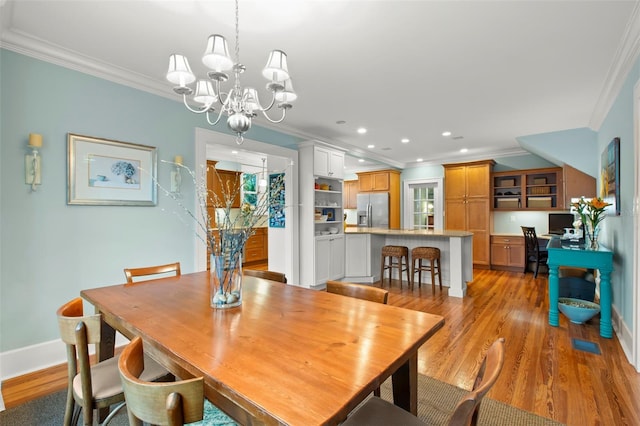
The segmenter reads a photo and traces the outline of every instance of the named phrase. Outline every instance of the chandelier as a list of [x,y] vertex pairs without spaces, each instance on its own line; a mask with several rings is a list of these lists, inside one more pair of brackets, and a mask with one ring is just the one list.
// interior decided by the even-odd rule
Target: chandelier
[[[265,108],[260,101],[257,90],[251,87],[242,87],[239,76],[247,69],[239,62],[239,13],[238,0],[235,0],[235,64],[230,56],[226,39],[222,36],[217,34],[209,36],[207,46],[202,59],[203,64],[211,70],[207,73],[208,79],[196,79],[185,56],[177,54],[170,55],[169,66],[166,77],[168,81],[176,85],[173,89],[175,93],[182,96],[185,107],[191,112],[206,115],[207,122],[211,125],[216,125],[221,119],[223,113],[227,115],[227,125],[236,135],[236,144],[242,144],[244,133],[250,129],[252,120],[260,111],[271,123],[281,123],[286,115],[286,111],[292,107],[291,103],[298,97],[293,89],[287,66],[287,56],[282,50],[272,50],[262,74],[270,82],[265,86],[271,93],[271,101]],[[227,93],[222,91],[221,84],[230,79],[226,71],[232,70],[234,75],[234,84]],[[266,113],[275,105],[282,110],[281,118],[273,120]],[[191,101],[200,105],[196,107],[189,106],[188,99],[192,94]],[[218,103],[220,108],[215,119],[216,112],[214,107]],[[195,83],[195,91],[187,85]]]

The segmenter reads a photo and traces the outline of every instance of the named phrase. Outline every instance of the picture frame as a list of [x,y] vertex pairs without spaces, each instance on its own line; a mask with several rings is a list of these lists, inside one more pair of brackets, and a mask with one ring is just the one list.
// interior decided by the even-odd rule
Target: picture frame
[[150,206],[157,206],[157,148],[149,146],[69,133],[67,143],[68,160],[67,165],[67,204],[72,205]]
[[268,224],[270,228],[285,228],[285,192],[284,173],[277,173],[275,174],[270,174],[268,183],[269,191],[269,215],[269,220]]
[[620,138],[615,137],[608,145],[603,152],[601,157],[600,188],[600,197],[606,202],[612,205],[607,207],[607,213],[611,215],[620,215],[621,211],[620,173]]

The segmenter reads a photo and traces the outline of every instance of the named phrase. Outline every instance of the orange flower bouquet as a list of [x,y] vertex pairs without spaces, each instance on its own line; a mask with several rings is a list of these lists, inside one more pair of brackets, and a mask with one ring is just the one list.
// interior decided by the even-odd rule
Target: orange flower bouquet
[[578,201],[571,204],[572,207],[578,212],[585,227],[585,232],[590,242],[590,247],[597,250],[598,242],[599,224],[604,220],[605,216],[606,207],[612,205],[606,202],[601,198],[597,197],[587,200],[582,196]]

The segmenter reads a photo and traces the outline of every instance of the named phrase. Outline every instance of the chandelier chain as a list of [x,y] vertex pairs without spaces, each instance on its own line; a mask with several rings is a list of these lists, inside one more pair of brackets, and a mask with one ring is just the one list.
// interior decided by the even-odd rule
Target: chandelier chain
[[236,63],[240,63],[239,52],[239,5],[238,0],[236,0],[235,3],[235,35],[236,39],[235,48]]

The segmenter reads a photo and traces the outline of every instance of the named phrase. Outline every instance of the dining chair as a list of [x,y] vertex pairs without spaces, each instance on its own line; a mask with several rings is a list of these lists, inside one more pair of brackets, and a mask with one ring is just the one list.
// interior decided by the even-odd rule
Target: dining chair
[[[499,338],[489,348],[483,360],[474,382],[472,390],[465,394],[451,413],[447,425],[452,426],[462,426],[477,425],[480,404],[483,398],[497,380],[504,363],[504,338]],[[414,415],[392,403],[375,396],[373,396],[351,413],[342,425],[346,426],[365,425],[371,426],[396,424],[406,426],[424,426],[428,424],[424,422]],[[435,405],[423,408],[427,411],[446,412],[446,407],[440,407]]]
[[[105,419],[103,424],[107,424],[124,404],[124,395],[118,372],[118,356],[90,365],[89,345],[94,344],[98,345],[101,340],[101,314],[84,315],[82,299],[78,297],[66,303],[57,310],[57,316],[61,337],[66,346],[68,370],[67,393],[64,421],[65,426],[76,425],[82,412],[84,425],[93,426],[93,410],[108,407],[114,404],[119,404]],[[167,376],[168,372],[158,364],[150,358],[147,358],[143,375],[146,380],[154,380]]]
[[140,378],[141,374],[145,368],[146,362],[143,351],[143,343],[141,337],[135,337],[125,348],[119,358],[118,366],[127,406],[129,425],[142,426],[143,422],[155,425],[182,425],[203,420],[204,410],[204,382],[202,377],[164,383],[151,383]]
[[[378,303],[387,304],[388,300],[388,291],[383,289],[367,285],[345,282],[329,280],[326,284],[326,290],[327,292],[341,295],[374,302]],[[380,389],[379,387],[374,390],[374,396],[379,397],[380,395]]]
[[388,291],[380,288],[367,285],[345,282],[329,280],[326,284],[326,291],[332,293],[380,303],[387,304],[388,298]]
[[155,266],[136,268],[125,268],[124,271],[126,279],[128,284],[134,284],[133,278],[140,277],[157,275],[162,274],[175,273],[176,276],[181,276],[180,263],[178,262],[168,264]]
[[524,235],[525,243],[525,258],[524,273],[526,273],[530,262],[535,262],[534,278],[537,278],[539,267],[542,262],[546,264],[548,257],[548,253],[546,248],[541,248],[535,229],[535,227],[531,227],[521,226]]
[[269,280],[284,283],[288,283],[285,274],[279,272],[264,270],[258,270],[244,269],[243,271],[244,275],[256,277]]

